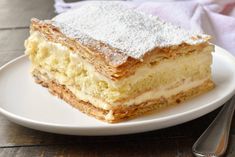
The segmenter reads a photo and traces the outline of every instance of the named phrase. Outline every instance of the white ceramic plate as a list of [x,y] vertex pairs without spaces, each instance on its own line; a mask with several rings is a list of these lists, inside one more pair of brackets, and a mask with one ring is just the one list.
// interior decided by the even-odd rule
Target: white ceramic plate
[[213,77],[216,84],[216,88],[208,93],[195,98],[180,105],[166,109],[159,113],[144,116],[128,121],[115,124],[108,124],[97,120],[91,117],[85,115],[80,112],[56,97],[50,95],[46,88],[41,87],[40,85],[36,84],[30,75],[30,63],[26,56],[22,56],[9,62],[0,69],[0,112],[10,120],[21,125],[38,130],[62,134],[81,135],[113,135],[134,133],[148,131],[167,127],[186,122],[206,114],[216,109],[229,99],[234,94],[235,88],[235,60],[232,55],[217,46],[213,55]]

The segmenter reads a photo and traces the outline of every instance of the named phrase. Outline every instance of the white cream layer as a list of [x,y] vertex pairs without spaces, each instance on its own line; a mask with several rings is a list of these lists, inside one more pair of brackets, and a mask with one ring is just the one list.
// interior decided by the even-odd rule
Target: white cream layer
[[[167,98],[177,94],[183,91],[185,91],[198,86],[205,82],[207,80],[212,78],[208,77],[201,80],[191,81],[188,79],[189,80],[184,80],[183,84],[175,88],[170,88],[173,86],[178,83],[178,81],[174,82],[174,83],[164,87],[165,88],[158,89],[154,89],[146,92],[134,98],[121,103],[117,102],[112,103],[112,105],[106,102],[92,96],[84,93],[85,92],[80,91],[73,86],[66,86],[77,98],[83,101],[88,102],[97,107],[100,108],[107,110],[108,110],[117,105],[121,105],[128,106],[139,104],[150,100],[157,99],[161,97],[163,97]],[[41,73],[45,73],[47,74],[47,78],[45,75],[43,79],[50,80],[57,80],[59,84],[63,84],[63,83],[52,75],[51,75],[44,70],[43,69],[39,69],[37,68]]]
[[161,97],[167,98],[177,94],[183,91],[185,91],[198,86],[210,78],[205,78],[205,79],[194,81],[191,82],[186,80],[184,84],[172,89],[166,89],[172,86],[170,85],[165,87],[167,88],[160,89],[154,89],[146,92],[134,98],[124,102],[120,103],[116,102],[111,105],[101,100],[85,94],[80,91],[77,90],[73,87],[68,87],[76,97],[86,102],[88,102],[97,107],[100,108],[107,110],[108,110],[113,106],[119,105],[128,106],[139,104],[147,101],[157,99]]

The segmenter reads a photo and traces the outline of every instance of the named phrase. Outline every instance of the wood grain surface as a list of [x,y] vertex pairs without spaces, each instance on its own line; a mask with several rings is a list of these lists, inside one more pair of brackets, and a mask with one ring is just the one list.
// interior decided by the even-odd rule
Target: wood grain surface
[[[13,123],[9,121],[0,114],[0,157],[25,157],[44,156],[48,157],[53,156],[71,156],[94,157],[128,157],[132,156],[139,157],[156,157],[192,157],[191,148],[195,141],[208,126],[214,118],[220,109],[218,109],[205,116],[190,122],[176,126],[160,130],[138,134],[117,136],[99,136],[95,137],[79,136],[70,136],[47,133],[26,128]],[[29,22],[31,17],[36,17],[40,19],[47,19],[52,17],[55,15],[52,0],[0,0],[0,66],[14,58],[23,54],[24,48],[23,43],[28,35],[29,28],[28,30]],[[229,146],[226,156],[229,157],[235,157],[235,121],[233,121]]]

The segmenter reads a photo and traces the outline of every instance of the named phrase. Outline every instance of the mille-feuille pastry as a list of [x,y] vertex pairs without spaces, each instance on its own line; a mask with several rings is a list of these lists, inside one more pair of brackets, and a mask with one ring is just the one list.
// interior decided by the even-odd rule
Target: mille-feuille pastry
[[187,99],[205,92],[213,88],[214,84],[212,80],[211,71],[213,45],[208,42],[210,36],[203,34],[190,32],[163,21],[157,17],[129,8],[120,2],[92,2],[81,7],[61,14],[55,17],[51,20],[42,20],[32,19],[31,23],[30,36],[25,42],[26,52],[32,63],[32,74],[37,82],[43,86],[48,88],[51,93],[59,97],[84,113],[92,116],[98,119],[111,123],[125,120],[142,115],[150,111],[157,110],[163,107],[183,102]]

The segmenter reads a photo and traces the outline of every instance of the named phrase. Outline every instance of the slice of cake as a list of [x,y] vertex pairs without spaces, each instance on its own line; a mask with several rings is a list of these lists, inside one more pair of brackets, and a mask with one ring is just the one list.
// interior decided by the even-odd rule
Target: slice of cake
[[51,93],[59,97],[81,111],[98,119],[108,122],[117,122],[141,115],[150,111],[156,110],[162,107],[179,103],[191,97],[207,91],[214,87],[211,76],[212,52],[214,48],[208,41],[210,37],[206,35],[186,31],[180,28],[164,22],[157,17],[146,14],[129,8],[120,2],[93,2],[77,9],[61,14],[50,20],[41,21],[33,18],[31,22],[30,37],[25,41],[26,52],[32,63],[32,73],[37,83],[48,88]]

